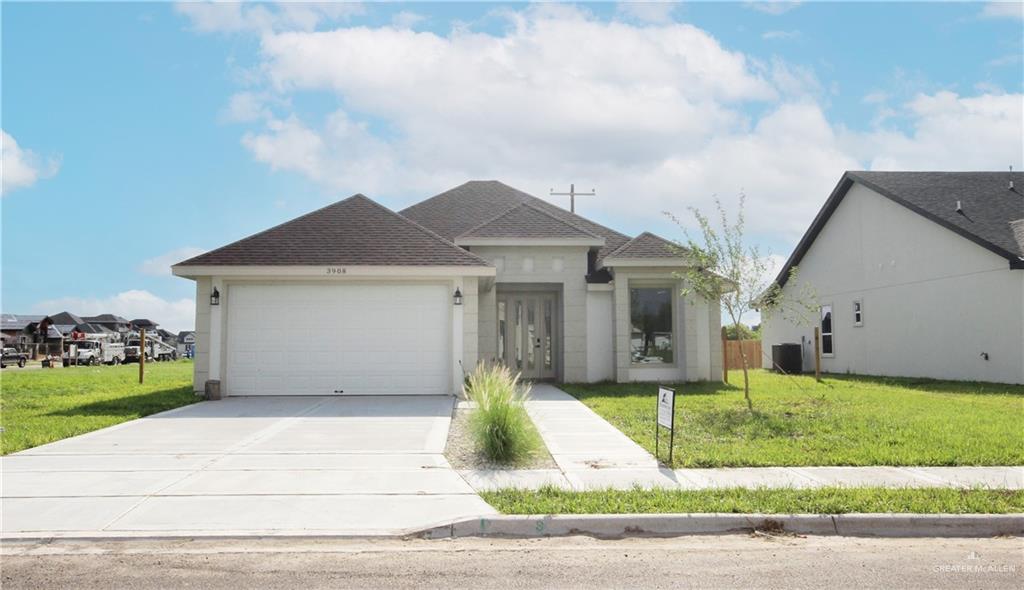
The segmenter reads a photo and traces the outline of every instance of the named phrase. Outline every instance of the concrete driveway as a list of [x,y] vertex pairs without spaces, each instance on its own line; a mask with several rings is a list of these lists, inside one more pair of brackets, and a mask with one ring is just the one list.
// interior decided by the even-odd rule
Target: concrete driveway
[[464,518],[495,513],[450,466],[442,454],[450,422],[453,398],[437,396],[327,397],[236,398],[195,404],[0,458],[2,477],[2,533],[4,537],[96,537],[259,534],[263,535],[396,534]]

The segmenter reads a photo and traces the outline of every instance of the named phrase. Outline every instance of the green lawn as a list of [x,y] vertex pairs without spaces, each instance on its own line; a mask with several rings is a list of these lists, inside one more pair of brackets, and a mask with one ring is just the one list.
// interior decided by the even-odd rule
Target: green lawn
[[151,363],[146,364],[145,385],[138,384],[138,365],[64,368],[30,370],[6,369],[0,374],[0,424],[3,428],[0,438],[0,453],[7,454],[91,431],[198,401],[192,390],[192,361],[182,360],[173,362]]
[[1024,491],[1004,490],[932,488],[913,489],[859,488],[832,487],[817,489],[757,489],[741,488],[698,490],[612,490],[579,492],[546,488],[536,491],[509,489],[481,493],[482,498],[503,514],[620,514],[643,513],[751,513],[774,514],[913,513],[999,514],[1024,512]]
[[[817,384],[813,377],[790,377],[759,370],[751,373],[751,394],[755,412],[750,414],[743,400],[741,371],[730,372],[731,386],[720,383],[677,384],[676,428],[673,467],[848,465],[1024,465],[1024,387],[982,383],[949,382],[829,375]],[[566,384],[562,387],[648,450],[654,452],[655,384]],[[663,439],[661,457],[667,456],[667,441]]]

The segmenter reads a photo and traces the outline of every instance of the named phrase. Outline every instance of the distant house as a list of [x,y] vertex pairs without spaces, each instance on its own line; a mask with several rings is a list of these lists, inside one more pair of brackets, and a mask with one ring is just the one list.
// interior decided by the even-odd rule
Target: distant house
[[[1024,173],[998,172],[846,172],[777,277],[784,292],[809,284],[815,290],[820,314],[815,325],[801,325],[775,318],[764,321],[764,344],[801,343],[804,370],[814,369],[814,326],[820,329],[821,366],[826,372],[1016,383],[1024,382]],[[796,286],[789,284],[790,268],[798,268]]]
[[132,331],[132,326],[130,321],[120,316],[112,314],[102,314],[95,316],[83,316],[83,320],[90,324],[101,326],[120,335],[121,339],[126,339],[128,334]]
[[130,323],[131,327],[135,330],[139,330],[144,329],[152,333],[156,331],[158,327],[158,324],[148,319],[141,318],[143,319],[133,319]]
[[46,339],[51,340],[55,335],[58,339],[62,337],[70,338],[76,327],[87,323],[83,318],[66,311],[58,314],[44,317],[39,323],[36,331],[40,335],[46,334]]
[[194,358],[196,337],[194,331],[183,331],[178,333],[177,338],[177,349],[179,357]]
[[46,316],[38,315],[10,314],[0,314],[0,332],[2,334],[5,345],[28,344],[35,342],[34,327]]
[[178,338],[177,334],[161,328],[158,328],[155,333],[163,342],[176,348],[178,343]]

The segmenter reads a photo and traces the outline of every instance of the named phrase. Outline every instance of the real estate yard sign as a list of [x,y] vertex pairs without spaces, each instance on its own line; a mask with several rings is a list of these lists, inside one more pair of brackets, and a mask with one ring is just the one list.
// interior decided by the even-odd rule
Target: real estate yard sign
[[675,390],[665,387],[659,386],[658,391],[656,428],[656,444],[655,453],[656,459],[659,453],[660,432],[663,427],[669,429],[670,433],[669,453],[668,462],[672,463],[672,458],[674,442],[674,426]]

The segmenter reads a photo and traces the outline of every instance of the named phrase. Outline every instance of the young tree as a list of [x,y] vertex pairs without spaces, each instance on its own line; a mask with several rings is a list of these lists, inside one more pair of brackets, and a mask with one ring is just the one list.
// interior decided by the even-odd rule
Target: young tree
[[[779,314],[789,320],[805,323],[813,312],[816,298],[808,285],[798,286],[796,280],[796,268],[791,269],[788,281],[792,289],[785,295],[773,276],[769,276],[769,264],[756,245],[745,243],[745,195],[741,193],[735,222],[731,223],[720,199],[714,199],[719,221],[717,228],[699,209],[688,207],[701,232],[701,242],[694,240],[683,223],[671,213],[666,213],[683,231],[687,243],[678,245],[681,255],[692,260],[685,270],[675,274],[684,281],[683,295],[712,301],[719,300],[735,331],[740,332],[741,318],[752,310],[759,310],[763,320]],[[749,410],[753,410],[749,387],[749,372],[750,360],[741,346],[740,353],[744,382],[744,397]]]

